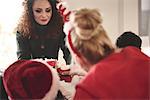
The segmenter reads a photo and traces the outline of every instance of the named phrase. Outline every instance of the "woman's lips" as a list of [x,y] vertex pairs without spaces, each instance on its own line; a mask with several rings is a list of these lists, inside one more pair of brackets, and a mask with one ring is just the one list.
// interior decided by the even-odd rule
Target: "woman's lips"
[[47,19],[43,19],[40,21],[45,22],[47,21]]

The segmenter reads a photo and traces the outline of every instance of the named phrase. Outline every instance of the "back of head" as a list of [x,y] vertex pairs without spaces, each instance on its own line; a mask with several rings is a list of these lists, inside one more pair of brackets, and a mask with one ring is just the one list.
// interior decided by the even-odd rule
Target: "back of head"
[[94,64],[98,62],[101,59],[106,56],[111,52],[112,52],[113,48],[112,44],[107,34],[102,25],[102,17],[98,10],[96,9],[91,9],[83,8],[74,12],[71,16],[71,18],[70,18],[73,25],[73,30],[72,32],[74,36],[72,37],[73,39],[73,44],[74,46],[87,60],[88,61],[92,64]]
[[57,74],[53,69],[49,67],[49,65],[45,63],[40,61],[26,60],[21,60],[17,61],[12,64],[5,70],[3,79],[4,85],[5,88],[8,95],[11,99],[47,99],[55,99],[56,95],[57,95],[58,87],[58,78]]
[[140,37],[134,33],[129,31],[128,31],[126,32],[125,32],[121,35],[119,36],[116,42],[116,46],[120,48],[123,48],[127,46],[134,46],[140,49],[141,49],[141,47],[142,41]]

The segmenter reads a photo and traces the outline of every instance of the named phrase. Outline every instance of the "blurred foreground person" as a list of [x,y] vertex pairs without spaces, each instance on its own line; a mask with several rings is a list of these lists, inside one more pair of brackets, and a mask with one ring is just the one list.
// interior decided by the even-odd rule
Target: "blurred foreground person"
[[59,78],[57,72],[47,63],[41,61],[31,60],[18,60],[9,66],[5,71],[3,77],[3,84],[9,99],[12,100],[36,99],[47,100],[53,100],[57,99],[59,87]]
[[82,100],[109,99],[149,99],[149,76],[150,58],[141,52],[141,50],[133,46],[129,46],[124,48],[121,48],[116,50],[112,44],[102,24],[102,18],[100,13],[95,9],[88,9],[84,8],[76,11],[71,14],[71,22],[72,26],[73,26],[68,35],[68,40],[69,48],[71,52],[72,56],[76,61],[76,62],[80,64],[82,68],[88,72],[86,76],[82,79],[76,87],[76,92],[74,96],[74,100]]

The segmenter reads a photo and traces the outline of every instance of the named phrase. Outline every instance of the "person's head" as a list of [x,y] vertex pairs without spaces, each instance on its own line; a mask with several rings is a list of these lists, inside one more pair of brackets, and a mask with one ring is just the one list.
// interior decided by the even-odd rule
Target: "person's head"
[[[83,8],[81,9],[80,9],[71,14],[71,15],[70,19],[73,27],[69,34],[68,35],[68,42],[70,46],[69,47],[73,54],[73,56],[75,56],[77,60],[86,71],[88,71],[91,66],[92,65],[97,63],[112,52],[114,49],[112,44],[107,34],[102,25],[102,17],[100,13],[95,9],[91,9]],[[85,66],[87,67],[84,67]]]
[[138,48],[141,49],[141,47],[142,41],[140,37],[134,33],[130,31],[126,31],[128,32],[125,32],[118,37],[116,42],[116,46],[119,48],[123,48],[129,46],[133,46]]
[[61,30],[63,23],[63,19],[56,7],[57,1],[55,0],[24,0],[23,4],[24,8],[23,14],[21,18],[19,25],[18,23],[17,31],[21,32],[22,33],[26,36],[28,36],[33,33],[37,33],[37,25],[39,29],[40,26],[41,27],[47,27],[47,29],[51,29],[52,30],[51,33],[58,33],[54,31],[56,31]]
[[52,7],[49,1],[47,0],[35,0],[32,6],[32,10],[34,18],[37,23],[41,25],[47,25],[50,20],[52,16]]
[[57,94],[59,86],[59,78],[56,72],[50,65],[46,63],[41,61],[31,60],[18,60],[12,64],[6,69],[4,73],[3,80],[4,86],[9,97],[10,98],[13,100],[14,99],[21,99],[19,100],[26,99],[35,99],[52,100],[52,99],[54,100]]

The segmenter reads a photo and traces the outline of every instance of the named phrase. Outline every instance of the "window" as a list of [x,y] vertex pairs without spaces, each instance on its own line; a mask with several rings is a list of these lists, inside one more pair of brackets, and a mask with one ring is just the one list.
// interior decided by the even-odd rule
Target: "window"
[[16,25],[21,14],[22,6],[21,7],[22,0],[0,0],[0,14],[1,12],[0,17],[0,47],[1,45],[0,54],[0,71],[4,71],[8,66],[9,65],[17,59],[16,54],[16,44],[15,33],[14,35],[13,31]]
[[140,5],[139,6],[140,10],[139,8],[140,12],[140,18],[139,16],[140,20],[139,30],[140,32],[140,36],[150,36],[149,33],[150,35],[150,0],[140,0],[140,4],[139,2]]

